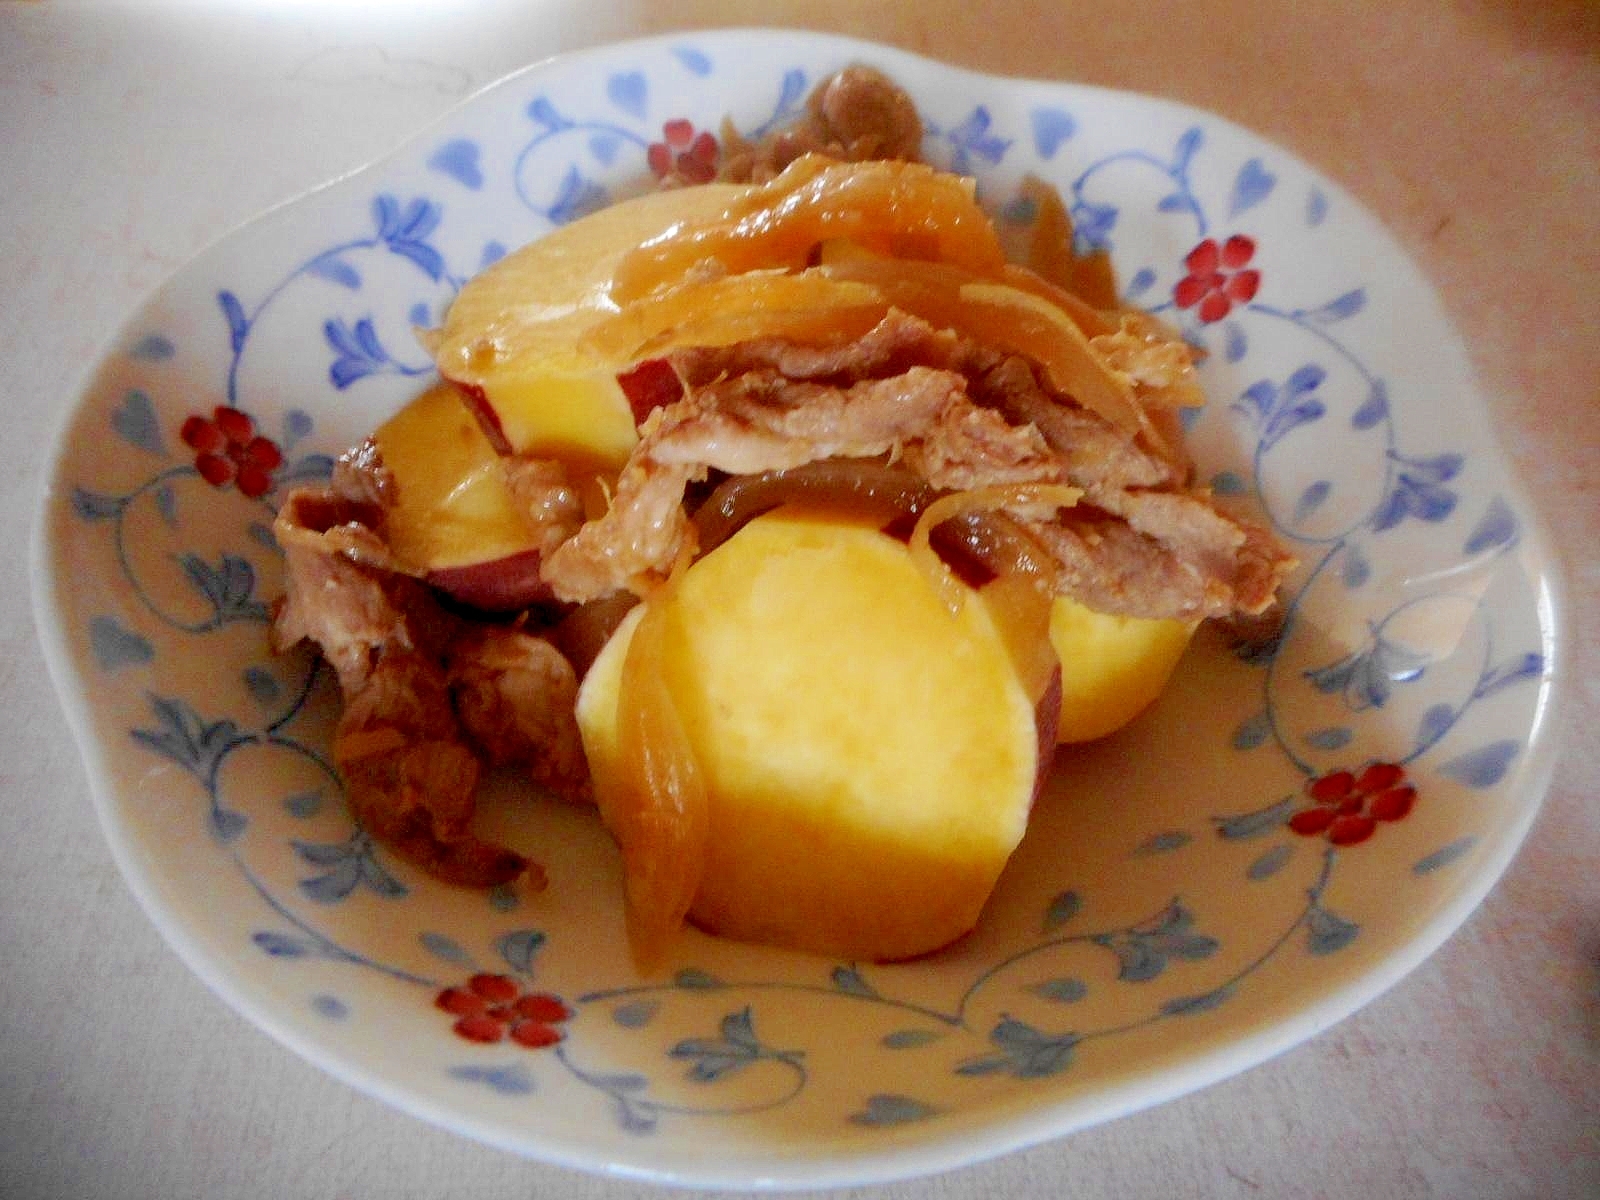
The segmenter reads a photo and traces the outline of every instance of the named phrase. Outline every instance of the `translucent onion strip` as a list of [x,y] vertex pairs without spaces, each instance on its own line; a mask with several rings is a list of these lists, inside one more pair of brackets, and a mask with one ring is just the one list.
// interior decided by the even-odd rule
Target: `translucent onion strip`
[[756,516],[786,504],[799,504],[814,508],[838,508],[854,514],[871,515],[888,522],[903,515],[916,516],[936,495],[933,489],[906,469],[869,459],[823,459],[789,469],[764,472],[755,475],[730,477],[718,486],[694,514],[700,553],[708,553]]
[[814,272],[787,274],[765,270],[707,280],[691,281],[645,297],[596,323],[582,338],[580,347],[604,361],[629,362],[660,355],[678,346],[721,346],[761,337],[780,337],[806,344],[859,338],[883,317],[889,305],[870,285],[829,278]]
[[682,223],[630,252],[618,266],[611,288],[611,300],[621,307],[661,287],[675,286],[711,262],[718,271],[733,274],[764,268],[803,269],[817,244],[842,237],[881,253],[953,263],[990,276],[1000,271],[1005,259],[990,219],[976,202],[973,181],[917,164],[898,162],[839,163],[814,154],[800,157],[768,184],[747,190],[714,219]]
[[[1062,484],[1015,484],[993,486],[948,494],[932,502],[920,514],[911,535],[908,548],[914,560],[952,612],[958,612],[965,601],[966,590],[945,565],[930,541],[934,529],[948,521],[1003,510],[1021,511],[1042,516],[1061,508],[1074,506],[1082,496],[1081,489]],[[1041,554],[1030,562],[1025,551],[1008,564],[1011,569],[1034,575],[1043,587],[1050,591],[1048,557]]]
[[629,645],[618,693],[618,776],[596,790],[603,818],[621,848],[625,875],[626,918],[633,951],[642,967],[657,963],[681,927],[700,884],[705,867],[709,829],[709,803],[703,777],[668,684],[666,648],[675,582],[669,582],[649,598]]

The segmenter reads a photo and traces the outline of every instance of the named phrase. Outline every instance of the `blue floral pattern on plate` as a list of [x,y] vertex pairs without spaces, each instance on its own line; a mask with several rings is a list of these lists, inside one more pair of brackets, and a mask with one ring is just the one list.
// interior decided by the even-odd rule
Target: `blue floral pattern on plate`
[[[259,1024],[337,1072],[481,1138],[575,1165],[702,1183],[861,1181],[936,1169],[1064,1131],[1249,1065],[1351,1010],[1441,941],[1499,875],[1531,818],[1547,766],[1541,729],[1555,664],[1545,554],[1494,453],[1462,354],[1429,291],[1368,216],[1288,154],[1214,117],[1131,95],[980,77],[839,38],[725,33],[633,43],[546,64],[491,89],[389,160],[274,213],[202,255],[136,313],[71,416],[41,523],[41,620],[61,689],[83,739],[108,835],[137,893],[189,962]],[[643,979],[627,959],[612,851],[592,814],[541,805],[502,780],[484,818],[551,867],[550,892],[462,894],[417,875],[348,822],[327,748],[334,689],[309,655],[271,656],[264,637],[282,564],[270,530],[274,502],[419,389],[432,371],[413,328],[435,324],[464,280],[514,247],[712,154],[723,115],[752,137],[791,119],[817,79],[859,58],[881,63],[924,107],[929,159],[974,175],[1006,234],[1024,234],[1034,214],[1015,188],[1031,172],[1059,186],[1083,246],[1109,249],[1129,299],[1162,315],[1203,351],[1210,403],[1189,430],[1196,458],[1215,493],[1266,518],[1302,559],[1281,625],[1253,636],[1203,635],[1157,709],[1108,743],[1068,752],[979,930],[947,952],[915,964],[838,963],[688,936],[671,968]],[[724,1154],[708,1162],[700,1139],[714,1128]]]

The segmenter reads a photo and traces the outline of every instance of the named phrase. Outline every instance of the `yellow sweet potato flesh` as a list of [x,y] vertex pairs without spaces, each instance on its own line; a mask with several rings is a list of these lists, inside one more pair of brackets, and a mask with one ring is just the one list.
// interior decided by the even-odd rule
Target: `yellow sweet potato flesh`
[[[670,596],[661,667],[705,780],[711,816],[703,874],[688,915],[697,925],[726,936],[862,959],[902,959],[933,950],[970,930],[1024,830],[1035,787],[1038,756],[1036,714],[986,605],[969,602],[953,615],[901,544],[869,527],[778,512],[758,519],[687,571]],[[599,792],[619,766],[617,701],[630,634],[639,618],[631,617],[593,665],[579,696],[579,723]]]
[[527,550],[536,535],[528,516],[515,502],[506,484],[499,457],[454,388],[444,385],[428,390],[380,426],[372,438],[397,485],[386,516],[385,539],[401,566],[418,573],[502,559]]
[[1187,647],[1195,627],[1193,623],[1172,619],[1150,619],[1099,613],[1063,596],[1053,602],[1049,632],[1062,666],[1062,707],[1056,735],[1059,743],[1083,742],[1107,736],[1133,720],[1159,696]]
[[610,294],[613,275],[628,252],[690,218],[718,212],[746,189],[725,185],[707,186],[653,193],[611,206],[528,244],[474,277],[458,294],[436,339],[433,356],[442,375],[481,393],[514,450],[599,467],[620,467],[636,440],[633,416],[614,375],[621,365],[583,350],[582,337],[595,323],[619,311]]

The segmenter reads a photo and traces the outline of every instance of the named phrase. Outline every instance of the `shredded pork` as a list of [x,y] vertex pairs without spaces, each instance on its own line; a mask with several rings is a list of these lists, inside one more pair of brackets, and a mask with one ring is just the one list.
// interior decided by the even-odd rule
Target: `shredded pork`
[[305,639],[316,645],[335,672],[344,702],[333,749],[351,813],[368,833],[438,878],[470,886],[491,886],[527,874],[535,887],[543,886],[543,870],[513,850],[479,839],[470,831],[482,766],[521,766],[539,786],[568,799],[588,799],[589,785],[574,713],[577,679],[571,665],[548,642],[516,630],[465,619],[446,610],[426,584],[397,571],[381,538],[382,510],[370,485],[385,476],[370,446],[339,465],[329,486],[294,490],[280,509],[273,531],[285,553],[287,586],[272,626],[273,645],[280,652]]
[[[729,122],[722,129],[723,156],[717,177],[725,182],[766,183],[803,154],[820,153],[841,161],[858,162],[886,159],[920,161],[924,129],[914,103],[901,88],[879,71],[860,65],[846,68],[825,80],[811,94],[800,120],[753,141],[743,138]],[[687,183],[687,179],[668,177],[672,184]]]
[[548,558],[543,575],[559,598],[583,603],[624,587],[642,593],[665,578],[681,555],[694,551],[693,529],[683,505],[685,487],[713,471],[745,476],[832,458],[899,458],[936,489],[961,490],[994,483],[1057,482],[1063,473],[1035,428],[1009,425],[995,411],[978,408],[967,394],[965,377],[956,372],[918,365],[882,379],[865,378],[839,385],[787,378],[771,367],[761,366],[730,378],[717,378],[649,416],[609,509]]
[[[675,350],[667,360],[680,389],[655,398],[605,512],[591,520],[561,464],[509,456],[502,461],[509,490],[536,530],[539,595],[574,605],[545,640],[525,616],[491,621],[459,615],[423,581],[402,575],[383,538],[396,483],[370,440],[343,458],[327,487],[298,489],[286,498],[274,529],[286,556],[288,583],[272,629],[278,649],[309,639],[332,665],[345,700],[334,751],[353,815],[373,835],[441,879],[482,887],[527,873],[542,886],[539,866],[470,832],[484,768],[518,765],[542,788],[571,800],[592,799],[574,712],[578,676],[635,595],[645,595],[696,552],[696,484],[842,459],[894,465],[937,494],[1020,484],[1066,484],[1083,493],[1076,507],[1018,506],[995,516],[1048,565],[1056,591],[1101,612],[1163,618],[1251,617],[1268,611],[1291,560],[1264,529],[1224,512],[1206,492],[1190,487],[1176,412],[1199,401],[1190,349],[1145,313],[1089,314],[1093,349],[1136,398],[1156,436],[1133,436],[1051,387],[1035,364],[893,310],[862,338],[814,345],[773,338]],[[823,82],[797,122],[751,142],[724,128],[720,179],[764,183],[806,152],[852,161],[920,158],[923,129],[911,99],[879,72],[854,66]],[[679,161],[661,183],[681,187],[705,178],[704,162],[686,176]]]
[[1102,612],[1191,620],[1263,611],[1291,560],[1261,528],[1221,512],[1206,494],[1185,487],[1181,465],[1046,387],[1035,368],[1018,356],[1003,357],[901,312],[895,311],[855,343],[812,348],[772,339],[680,352],[671,359],[686,388],[682,398],[650,414],[608,510],[547,558],[543,577],[561,599],[582,603],[624,588],[643,595],[697,548],[684,499],[688,486],[716,472],[743,476],[828,459],[889,457],[935,489],[957,491],[1024,483],[1065,483],[1080,488],[1096,516],[1017,514],[1058,561],[1057,589]]

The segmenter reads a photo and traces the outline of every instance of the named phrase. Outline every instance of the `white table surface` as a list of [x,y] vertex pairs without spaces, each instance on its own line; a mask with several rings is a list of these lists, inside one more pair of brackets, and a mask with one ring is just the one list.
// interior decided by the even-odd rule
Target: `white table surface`
[[[1557,720],[1566,747],[1539,821],[1506,877],[1460,933],[1392,992],[1310,1043],[1206,1092],[1035,1149],[928,1180],[863,1190],[881,1197],[1600,1197],[1600,432],[1600,9],[1589,0],[1385,4],[999,3],[478,3],[293,0],[174,4],[0,3],[0,396],[0,522],[16,563],[23,564],[50,438],[77,378],[126,313],[196,250],[264,208],[373,158],[483,84],[559,50],[667,28],[753,23],[809,26],[878,38],[973,66],[1161,91],[1257,127],[1346,184],[1387,221],[1440,288],[1469,342],[1514,463],[1568,558],[1572,680]],[[51,693],[32,627],[26,570],[0,571],[0,1197],[621,1197],[644,1189],[527,1162],[420,1123],[335,1081],[251,1028],[189,974],[130,897],[98,832],[77,750]]]

